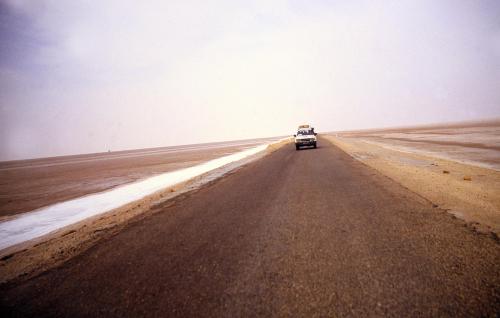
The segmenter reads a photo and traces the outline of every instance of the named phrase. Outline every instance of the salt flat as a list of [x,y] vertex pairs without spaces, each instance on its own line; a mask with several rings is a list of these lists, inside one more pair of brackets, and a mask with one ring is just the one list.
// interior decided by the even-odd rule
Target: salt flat
[[137,181],[163,173],[193,166],[216,158],[231,154],[269,142],[277,138],[258,139],[246,140],[167,147],[70,156],[46,158],[5,162],[0,162],[0,217],[9,217],[19,213],[28,212],[46,206],[91,194],[104,191],[121,185]]
[[493,120],[484,122],[474,122],[455,124],[342,132],[331,133],[328,137],[333,143],[355,158],[368,165],[432,202],[437,206],[464,220],[479,230],[499,234],[500,226],[500,121]]
[[343,132],[336,133],[339,137],[353,138],[378,145],[390,149],[418,153],[434,157],[451,160],[472,165],[494,169],[500,172],[500,120],[442,125],[436,125],[383,129],[366,130]]

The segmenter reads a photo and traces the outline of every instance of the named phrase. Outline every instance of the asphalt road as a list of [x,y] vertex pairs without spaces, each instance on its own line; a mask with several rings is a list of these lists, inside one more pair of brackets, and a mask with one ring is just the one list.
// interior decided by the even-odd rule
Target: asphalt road
[[500,310],[500,243],[490,236],[476,233],[448,214],[371,169],[356,161],[321,138],[318,149],[296,151],[291,144],[210,185],[157,208],[158,213],[134,223],[61,266],[25,282],[1,286],[1,306],[4,315],[77,317],[82,316],[206,316],[210,317],[265,316],[496,316]]

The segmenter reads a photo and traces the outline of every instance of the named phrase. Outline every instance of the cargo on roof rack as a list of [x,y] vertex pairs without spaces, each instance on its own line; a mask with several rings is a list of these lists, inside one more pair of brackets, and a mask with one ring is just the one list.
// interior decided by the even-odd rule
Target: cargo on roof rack
[[293,136],[295,137],[295,142],[296,150],[299,150],[301,147],[306,146],[311,146],[314,148],[318,147],[317,146],[317,140],[316,135],[317,135],[314,130],[314,128],[307,124],[303,125],[299,125],[297,133]]

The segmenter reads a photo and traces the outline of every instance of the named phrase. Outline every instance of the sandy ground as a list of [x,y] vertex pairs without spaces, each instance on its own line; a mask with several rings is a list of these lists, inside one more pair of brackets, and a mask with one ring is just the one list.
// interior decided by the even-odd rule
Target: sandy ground
[[[0,258],[0,283],[15,280],[23,280],[34,276],[48,269],[58,265],[88,249],[100,240],[114,235],[131,223],[139,221],[155,212],[154,207],[160,204],[169,206],[174,205],[177,200],[181,200],[185,194],[197,191],[200,187],[211,183],[216,179],[224,175],[233,173],[240,167],[272,152],[289,142],[285,141],[269,146],[265,152],[253,156],[208,173],[187,182],[154,194],[114,210],[85,220],[39,238],[1,251]],[[217,151],[234,151],[235,147],[228,149],[218,149]],[[118,170],[124,172],[126,170]]]
[[385,129],[342,132],[334,134],[343,137],[351,137],[387,148],[402,151],[421,154],[468,164],[481,167],[493,169],[500,171],[500,119],[488,121],[461,123],[462,124],[436,125]]
[[498,147],[500,134],[500,121],[480,125],[474,124],[458,126],[428,127],[342,133],[335,133],[327,137],[331,141],[352,156],[434,203],[435,205],[472,224],[480,230],[490,232],[497,236],[500,232],[500,151]]
[[182,146],[83,155],[5,162],[0,162],[0,218],[5,218],[16,214],[30,211],[59,202],[102,191],[162,173],[192,166],[208,160],[237,152],[266,142],[271,139],[256,139],[250,140]]
[[62,265],[22,282],[0,285],[0,316],[5,317],[274,317],[497,317],[500,306],[500,244],[490,236],[475,231],[467,224],[350,156],[319,136],[318,148],[298,151],[290,143],[260,160],[253,162],[233,173],[178,199],[154,206],[148,216],[103,239]]

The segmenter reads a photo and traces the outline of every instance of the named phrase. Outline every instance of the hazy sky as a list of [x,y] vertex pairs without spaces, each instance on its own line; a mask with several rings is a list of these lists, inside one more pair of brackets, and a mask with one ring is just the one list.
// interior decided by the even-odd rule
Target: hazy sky
[[500,0],[332,1],[293,0],[289,1],[212,1],[168,0],[154,1],[0,0],[0,160],[160,146],[291,134],[299,123],[312,123],[318,131],[326,131],[496,117],[500,116]]

